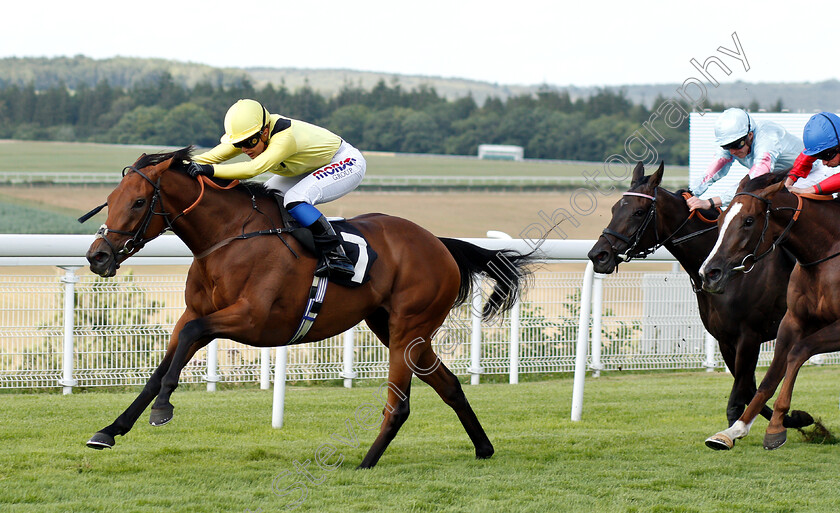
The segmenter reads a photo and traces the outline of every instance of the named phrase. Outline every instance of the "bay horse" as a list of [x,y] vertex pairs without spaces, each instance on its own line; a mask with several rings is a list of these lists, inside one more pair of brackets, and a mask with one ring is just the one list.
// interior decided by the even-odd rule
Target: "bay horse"
[[[736,422],[757,390],[755,374],[761,343],[775,338],[778,326],[786,310],[785,295],[789,275],[795,265],[793,259],[779,251],[757,265],[750,273],[736,276],[725,294],[713,294],[702,290],[699,269],[717,239],[716,211],[689,211],[683,191],[671,192],[660,186],[664,170],[663,162],[651,176],[645,176],[644,166],[640,161],[633,171],[630,188],[612,208],[612,219],[588,254],[596,272],[608,274],[616,271],[619,264],[637,258],[643,258],[663,246],[676,258],[688,274],[693,285],[702,321],[706,330],[716,338],[722,356],[734,379],[726,410],[729,426]],[[783,420],[788,427],[804,427],[813,424],[813,419],[808,413],[795,410]],[[766,406],[760,413],[769,420],[773,411]]]
[[[120,264],[164,231],[173,231],[196,256],[186,277],[185,310],[175,325],[163,359],[133,403],[111,424],[95,434],[86,444],[97,449],[113,447],[115,435],[125,435],[152,401],[150,423],[156,427],[170,422],[175,412],[169,398],[177,386],[181,371],[194,354],[215,338],[228,338],[254,347],[287,346],[301,320],[313,282],[316,260],[298,241],[275,228],[283,226],[281,213],[271,192],[257,182],[229,183],[226,190],[208,178],[192,178],[184,170],[191,157],[192,146],[168,153],[144,155],[123,171],[123,179],[107,198],[108,217],[86,254],[92,272],[104,277],[114,276]],[[482,312],[485,320],[509,309],[520,292],[531,258],[513,251],[492,251],[455,239],[439,238],[408,220],[382,214],[365,214],[349,220],[378,254],[366,283],[352,289],[329,283],[321,309],[309,332],[298,343],[317,341],[342,333],[363,320],[389,351],[388,393],[379,433],[359,467],[374,467],[409,415],[410,386],[413,373],[430,385],[457,415],[472,442],[478,459],[490,458],[495,450],[470,406],[456,376],[439,360],[430,341],[453,307],[468,299],[473,277],[484,273],[497,282]],[[262,231],[272,234],[240,240],[237,236]],[[88,218],[104,204],[79,220]]]
[[[731,450],[735,441],[747,435],[758,412],[773,395],[784,377],[784,383],[773,406],[773,414],[766,431],[763,443],[765,449],[776,449],[786,442],[786,428],[781,418],[789,410],[794,384],[800,367],[813,355],[840,350],[840,294],[837,290],[840,276],[840,240],[840,204],[830,196],[794,195],[785,188],[783,183],[774,183],[764,175],[742,184],[729,207],[719,221],[719,235],[714,249],[702,265],[700,273],[705,291],[723,293],[746,272],[774,256],[782,246],[796,257],[798,263],[792,273],[787,291],[788,309],[779,327],[773,359],[755,395],[736,423],[706,440],[706,445],[713,449]],[[760,305],[745,303],[742,308],[760,313]]]

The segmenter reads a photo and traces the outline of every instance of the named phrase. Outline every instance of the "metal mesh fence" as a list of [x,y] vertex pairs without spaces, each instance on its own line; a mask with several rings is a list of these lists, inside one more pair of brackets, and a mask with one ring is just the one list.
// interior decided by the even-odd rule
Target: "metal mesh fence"
[[[184,309],[184,275],[135,276],[129,273],[108,279],[83,275],[75,285],[73,319],[73,377],[80,387],[144,384],[161,360],[175,324]],[[600,365],[606,370],[698,369],[705,367],[705,334],[688,277],[682,272],[624,272],[604,278]],[[65,322],[64,285],[60,274],[0,276],[0,388],[58,387],[62,369]],[[582,272],[538,272],[521,300],[519,320],[519,373],[573,372],[579,325]],[[318,342],[288,348],[288,379],[292,381],[344,379],[344,337],[340,335]],[[472,325],[470,304],[455,308],[432,342],[442,361],[458,376],[471,372]],[[510,373],[512,316],[509,312],[491,323],[482,325],[480,365],[483,374]],[[227,340],[218,340],[218,375],[222,382],[260,382],[261,350]],[[388,377],[388,351],[363,323],[353,330],[353,377],[361,379]],[[200,383],[207,377],[207,349],[199,351],[181,374],[182,383]],[[759,365],[768,365],[772,357],[773,343],[763,344]],[[819,356],[815,361],[832,364],[840,363],[840,353]],[[719,354],[715,353],[717,367],[723,365]]]

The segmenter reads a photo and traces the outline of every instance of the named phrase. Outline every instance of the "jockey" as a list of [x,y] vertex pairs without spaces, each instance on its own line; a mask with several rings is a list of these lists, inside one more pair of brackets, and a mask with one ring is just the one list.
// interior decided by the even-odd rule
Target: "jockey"
[[[694,196],[686,200],[690,209],[722,207],[730,202],[737,189],[737,184],[719,196],[704,200],[697,197],[705,192],[713,183],[727,175],[734,160],[749,169],[750,179],[767,173],[786,174],[792,168],[803,146],[802,141],[775,122],[769,121],[758,122],[742,109],[731,108],[724,111],[717,120],[715,126],[716,143],[720,146],[713,161],[702,178],[690,188]],[[828,173],[818,162],[813,171],[820,171],[808,179],[814,183],[825,177]],[[787,181],[792,182],[802,175],[788,177]]]
[[[821,163],[829,168],[837,168],[840,163],[840,119],[835,113],[821,112],[812,116],[806,124],[803,131],[803,137],[805,149],[797,159],[794,167],[791,171],[791,176],[809,177],[812,165]],[[835,174],[809,187],[792,187],[787,183],[790,192],[803,193],[833,194],[840,191],[840,174]]]
[[[366,161],[359,150],[326,129],[304,122],[269,113],[259,102],[249,99],[240,99],[227,111],[224,121],[225,132],[219,145],[195,157],[187,170],[191,176],[203,175],[228,179],[248,179],[268,171],[275,175],[266,181],[266,187],[284,195],[284,204],[293,218],[312,232],[316,247],[323,257],[324,264],[315,271],[319,275],[352,277],[355,271],[330,223],[314,205],[331,201],[347,194],[360,184],[366,172]],[[243,153],[250,157],[250,161],[227,164],[219,164]]]

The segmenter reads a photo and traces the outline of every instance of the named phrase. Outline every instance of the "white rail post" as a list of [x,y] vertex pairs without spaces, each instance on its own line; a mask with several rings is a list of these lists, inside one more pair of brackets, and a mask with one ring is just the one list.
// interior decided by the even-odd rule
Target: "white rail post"
[[58,383],[63,386],[63,395],[72,394],[72,388],[79,383],[73,378],[74,368],[74,335],[75,323],[74,319],[75,301],[75,285],[80,280],[74,273],[82,266],[61,266],[65,273],[61,280],[64,284],[64,301],[63,310],[64,314],[63,365],[62,378]]
[[355,331],[355,327],[354,327],[344,332],[343,337],[343,369],[340,375],[344,380],[344,388],[352,388],[352,380],[357,377],[356,373],[353,371],[354,359]]
[[704,365],[706,368],[707,372],[713,372],[716,366],[715,359],[715,350],[717,343],[716,339],[712,335],[706,331],[705,342],[705,360]]
[[216,384],[219,380],[218,369],[218,343],[217,339],[214,339],[206,346],[207,364],[205,380],[207,383],[207,392],[216,392]]
[[601,361],[602,339],[602,321],[603,299],[603,282],[605,275],[598,273],[594,273],[592,304],[591,358],[590,369],[592,369],[592,377],[599,377],[601,371],[604,367]]
[[270,388],[270,382],[271,380],[270,371],[271,347],[265,347],[260,349],[260,389],[266,390]]
[[288,346],[276,347],[275,377],[272,413],[272,428],[281,428],[283,424],[287,366]]
[[482,282],[481,278],[477,277],[473,280],[472,295],[472,303],[471,314],[472,323],[471,340],[471,364],[468,371],[471,375],[471,385],[478,385],[480,381],[480,376],[483,370],[481,367],[481,342],[482,338],[481,327],[481,317],[482,309],[481,300],[482,294],[481,292]]
[[521,303],[518,297],[512,308],[510,316],[511,322],[510,335],[511,339],[510,344],[510,367],[509,384],[519,384],[519,367],[520,325]]
[[586,266],[581,292],[581,301],[575,367],[571,414],[571,421],[580,421],[582,416],[584,383],[585,379],[590,315],[594,270],[593,264],[590,260]]
[[[510,319],[511,320],[509,357],[510,361],[509,366],[509,384],[518,384],[519,380],[519,354],[521,314],[521,302],[518,296],[511,310]],[[505,240],[513,240],[510,235],[501,231],[491,230],[486,232],[487,237]]]

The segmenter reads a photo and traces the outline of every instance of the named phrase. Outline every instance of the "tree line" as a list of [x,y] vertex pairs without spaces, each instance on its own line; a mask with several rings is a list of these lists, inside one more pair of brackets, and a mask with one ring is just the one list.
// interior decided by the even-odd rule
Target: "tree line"
[[[113,86],[103,80],[93,87],[82,83],[72,91],[62,83],[43,90],[28,86],[8,85],[0,90],[0,138],[178,146],[191,144],[208,147],[218,143],[226,110],[239,98],[253,98],[264,104],[271,112],[325,126],[364,151],[384,151],[468,155],[476,155],[478,144],[510,144],[524,147],[526,158],[598,161],[613,153],[623,153],[625,140],[647,121],[666,98],[657,98],[650,109],[629,100],[623,92],[603,89],[586,98],[572,99],[568,93],[545,88],[532,95],[512,96],[505,101],[490,97],[480,106],[470,95],[449,101],[428,86],[405,90],[395,78],[389,83],[383,80],[369,90],[347,83],[332,97],[321,95],[307,84],[291,92],[285,85],[256,88],[247,78],[228,86],[203,82],[191,87],[178,83],[166,72],[154,79],[126,88]],[[676,127],[658,127],[664,141],[656,145],[660,157],[670,164],[685,165],[688,161],[688,122]],[[714,109],[722,109],[723,105],[710,105]]]

